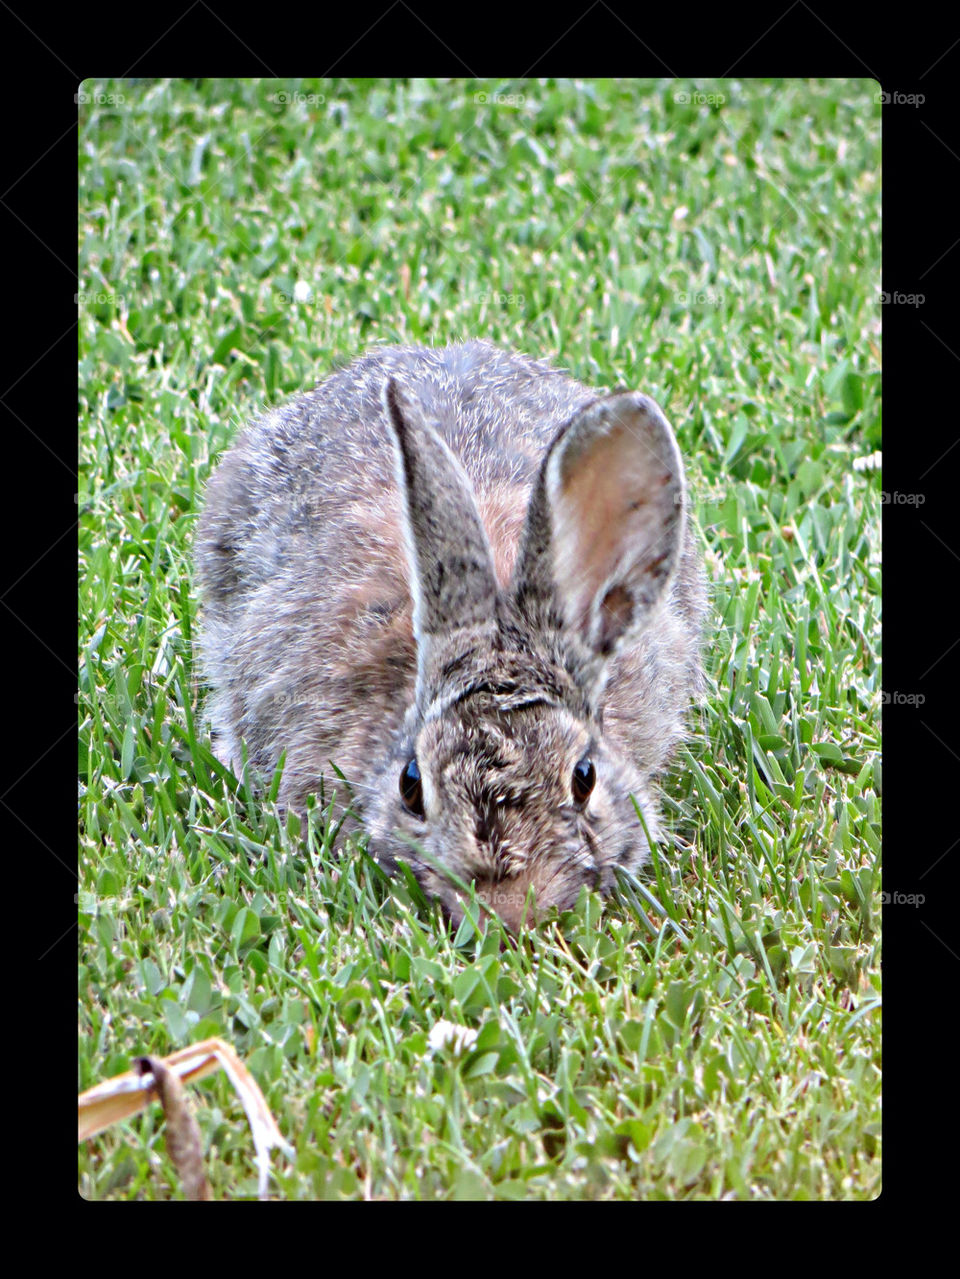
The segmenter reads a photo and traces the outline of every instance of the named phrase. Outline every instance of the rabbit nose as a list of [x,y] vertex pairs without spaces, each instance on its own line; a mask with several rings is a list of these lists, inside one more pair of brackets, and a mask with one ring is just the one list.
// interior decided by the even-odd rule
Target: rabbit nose
[[482,906],[489,908],[489,913],[496,915],[510,931],[516,933],[523,923],[532,924],[536,922],[536,914],[532,904],[528,904],[529,879],[522,875],[515,878],[487,878],[475,880],[477,897]]

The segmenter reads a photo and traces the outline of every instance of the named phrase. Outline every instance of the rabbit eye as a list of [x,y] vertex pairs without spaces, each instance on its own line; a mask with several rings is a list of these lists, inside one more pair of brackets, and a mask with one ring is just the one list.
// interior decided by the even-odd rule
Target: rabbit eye
[[585,805],[594,787],[596,779],[595,768],[589,758],[584,757],[575,766],[572,777],[572,792],[575,803],[580,806]]
[[411,758],[401,773],[399,784],[400,793],[404,805],[409,812],[423,820],[424,815],[421,774],[415,758]]

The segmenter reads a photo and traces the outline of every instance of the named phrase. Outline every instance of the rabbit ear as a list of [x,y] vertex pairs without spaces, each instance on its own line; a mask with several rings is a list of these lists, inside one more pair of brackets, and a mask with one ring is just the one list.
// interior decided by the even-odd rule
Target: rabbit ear
[[532,494],[513,587],[518,607],[538,628],[561,627],[585,648],[589,667],[581,673],[586,682],[595,677],[624,637],[640,630],[663,595],[682,551],[685,517],[685,492],[682,463],[672,430],[655,402],[638,393],[621,393],[596,401],[582,409],[560,432],[549,449]]
[[419,649],[421,685],[430,652],[437,639],[455,630],[492,622],[498,592],[491,550],[475,501],[472,485],[457,458],[428,422],[421,405],[392,378],[385,386],[384,401],[396,441],[399,485],[404,498],[413,598],[413,626]]

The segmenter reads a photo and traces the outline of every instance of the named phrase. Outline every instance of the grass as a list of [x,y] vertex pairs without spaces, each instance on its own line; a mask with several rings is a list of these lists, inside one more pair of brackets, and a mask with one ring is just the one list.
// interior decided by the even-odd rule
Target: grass
[[[80,110],[80,697],[79,1087],[208,1035],[227,1037],[247,1060],[297,1158],[276,1160],[271,1192],[282,1198],[874,1198],[880,1191],[880,474],[852,463],[879,448],[879,114],[873,81],[166,82],[86,82]],[[657,397],[678,429],[713,585],[707,696],[664,789],[672,842],[610,903],[584,892],[575,910],[516,945],[467,919],[454,937],[405,880],[387,884],[359,845],[331,858],[329,811],[317,804],[306,839],[212,757],[191,648],[196,615],[190,543],[207,476],[238,427],[261,407],[288,397],[375,342],[444,342],[478,335],[559,362],[596,387],[635,386]],[[92,1200],[179,1196],[153,1111],[79,1149],[79,1191]],[[191,1090],[217,1196],[253,1195],[257,1181],[244,1114],[221,1076]],[[443,1018],[479,1032],[471,1049],[430,1048],[428,1033]]]

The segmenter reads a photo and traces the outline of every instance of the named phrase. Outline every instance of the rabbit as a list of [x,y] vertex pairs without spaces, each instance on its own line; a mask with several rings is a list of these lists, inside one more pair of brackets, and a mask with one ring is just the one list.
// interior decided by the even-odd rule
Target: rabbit
[[608,892],[618,866],[635,871],[649,852],[633,796],[654,839],[659,833],[653,783],[684,733],[685,712],[702,687],[700,652],[707,597],[702,561],[688,523],[684,469],[672,430],[654,400],[632,390],[600,395],[546,364],[478,340],[442,348],[376,348],[307,393],[261,416],[237,439],[210,480],[196,539],[202,666],[212,689],[208,709],[216,751],[236,769],[244,756],[260,775],[271,774],[285,751],[279,800],[304,813],[309,793],[351,784],[351,814],[368,832],[368,851],[390,872],[402,858],[452,922],[460,921],[472,884],[484,915],[495,914],[512,931],[574,904],[583,884]]

